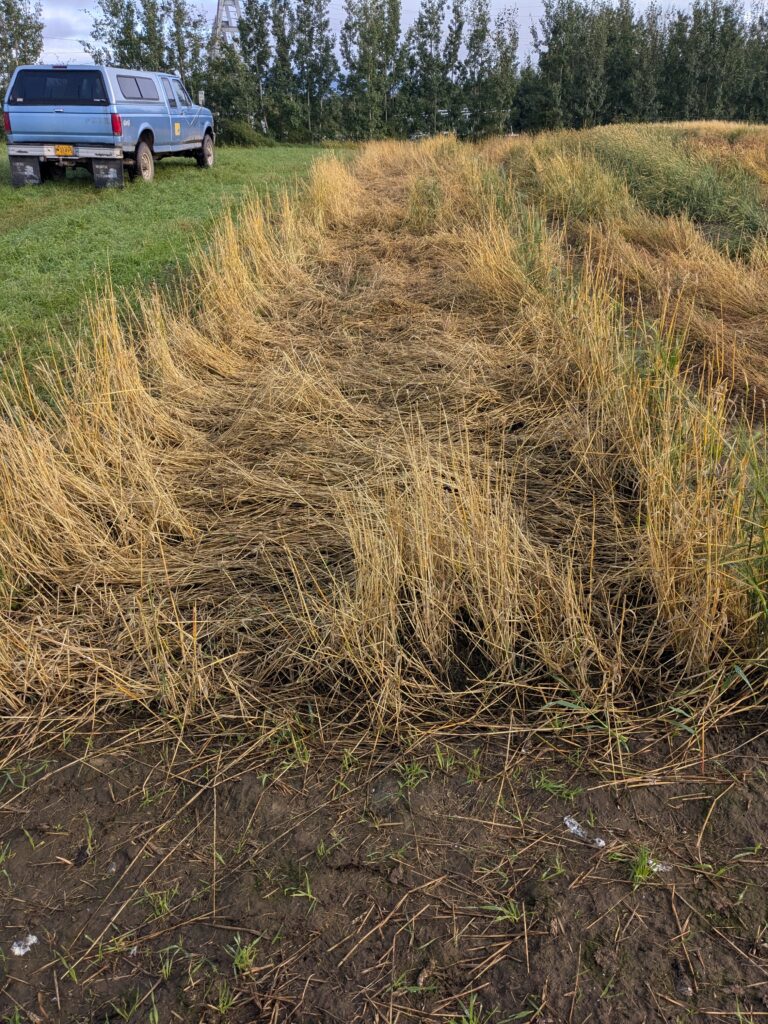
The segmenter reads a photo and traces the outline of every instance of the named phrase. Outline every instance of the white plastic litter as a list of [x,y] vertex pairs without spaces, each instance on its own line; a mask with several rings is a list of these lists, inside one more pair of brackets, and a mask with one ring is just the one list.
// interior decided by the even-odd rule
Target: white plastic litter
[[566,827],[571,834],[595,847],[599,849],[604,848],[606,844],[605,840],[597,836],[591,836],[587,830],[573,817],[566,816],[563,820]]
[[38,941],[38,937],[33,934],[28,934],[25,939],[15,941],[11,946],[11,951],[13,955],[21,957],[27,954]]
[[672,866],[666,863],[657,861],[652,858],[649,858],[649,866],[654,873],[668,872],[672,870]]

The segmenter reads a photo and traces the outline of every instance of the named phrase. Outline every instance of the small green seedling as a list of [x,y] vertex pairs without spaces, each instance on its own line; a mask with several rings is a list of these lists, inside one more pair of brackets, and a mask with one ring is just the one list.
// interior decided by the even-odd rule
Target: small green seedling
[[424,994],[436,991],[437,987],[435,983],[427,980],[425,983],[419,985],[418,980],[409,982],[408,977],[409,972],[404,971],[396,978],[391,987],[391,991],[397,993],[415,995]]
[[468,784],[476,784],[480,782],[482,776],[480,758],[480,748],[474,748],[470,759],[467,764],[467,773],[466,778]]
[[546,772],[542,771],[534,781],[534,788],[541,790],[566,801],[571,802],[584,791],[580,787],[572,787],[561,781],[553,779]]
[[461,1005],[461,1015],[451,1019],[450,1024],[491,1024],[495,1015],[493,1011],[485,1012],[475,993],[470,996],[468,1003]]
[[443,748],[439,743],[435,743],[435,758],[439,771],[447,775],[451,774],[456,764],[456,757],[448,750]]
[[512,924],[517,924],[522,918],[522,907],[515,899],[507,897],[501,904],[495,905],[487,905],[482,907],[483,910],[494,913],[496,922],[502,922]]
[[178,884],[170,889],[151,892],[147,891],[141,900],[150,906],[153,918],[160,918],[169,914],[172,908],[172,903],[178,892]]
[[401,793],[413,790],[430,775],[420,762],[412,761],[397,766],[397,772],[400,777],[399,785],[399,789]]
[[649,850],[645,847],[641,847],[637,852],[630,864],[630,871],[633,890],[648,882],[652,877],[654,873],[654,864]]
[[246,974],[253,970],[256,963],[256,959],[257,948],[260,941],[260,936],[246,943],[243,943],[239,934],[236,934],[233,942],[231,946],[226,947],[226,950],[232,959],[233,965],[233,970],[235,975]]
[[559,876],[565,874],[565,870],[566,870],[561,851],[557,850],[552,864],[544,869],[541,876],[542,880],[545,881]]
[[317,898],[312,892],[310,881],[307,873],[305,870],[303,885],[288,886],[285,890],[285,894],[292,897],[299,898],[304,898],[308,900],[310,905],[310,910],[312,910],[317,902]]

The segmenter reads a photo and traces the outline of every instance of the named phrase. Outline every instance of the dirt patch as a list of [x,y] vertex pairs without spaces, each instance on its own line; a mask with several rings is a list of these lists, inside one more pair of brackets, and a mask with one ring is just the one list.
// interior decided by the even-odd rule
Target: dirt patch
[[729,751],[663,771],[659,744],[636,758],[638,769],[616,785],[517,739],[424,745],[410,752],[374,752],[365,745],[332,748],[293,734],[261,752],[237,739],[200,748],[125,737],[78,755],[58,753],[12,765],[3,777],[0,891],[2,897],[0,1011],[12,1021],[330,1021],[485,1020],[596,1021],[756,1020],[768,1015],[764,838],[768,829],[768,794],[764,775],[765,738],[727,742]]

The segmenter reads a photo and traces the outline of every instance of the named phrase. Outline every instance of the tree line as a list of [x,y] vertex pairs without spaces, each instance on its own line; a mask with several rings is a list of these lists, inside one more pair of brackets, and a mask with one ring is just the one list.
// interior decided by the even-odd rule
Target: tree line
[[16,65],[36,62],[42,52],[43,42],[42,8],[39,0],[0,0],[0,97],[4,96],[10,76]]
[[[636,11],[630,0],[544,0],[543,13],[533,31],[532,50],[520,64],[518,21],[513,8],[492,12],[489,0],[422,0],[414,21],[404,28],[400,0],[346,0],[339,35],[332,31],[328,0],[244,0],[238,46],[212,43],[205,15],[186,0],[97,0],[92,36],[82,44],[95,60],[120,66],[180,71],[191,91],[203,88],[226,136],[245,142],[264,137],[297,142],[331,138],[362,139],[452,132],[475,138],[494,133],[566,127],[578,128],[613,122],[715,118],[768,121],[768,17],[761,7],[747,9],[733,0],[695,0],[689,7],[663,9],[655,3]],[[0,0],[0,73],[39,46],[39,9],[29,0]]]

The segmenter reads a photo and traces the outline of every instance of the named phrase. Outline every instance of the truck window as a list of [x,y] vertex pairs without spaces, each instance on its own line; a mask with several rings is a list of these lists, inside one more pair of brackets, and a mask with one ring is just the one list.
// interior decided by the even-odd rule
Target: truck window
[[168,102],[170,108],[177,108],[177,102],[174,96],[170,81],[166,78],[162,78],[161,80]]
[[130,100],[138,100],[142,98],[136,78],[131,76],[117,75],[117,81],[123,98]]
[[142,99],[150,101],[159,101],[159,95],[155,84],[152,79],[141,77],[137,77],[136,81],[138,84]]
[[174,79],[173,83],[176,94],[180,104],[183,106],[191,106],[192,102],[185,89],[178,80]]
[[18,72],[8,99],[9,104],[26,105],[85,106],[104,105],[109,103],[101,72],[94,70],[25,69]]
[[142,99],[149,101],[159,101],[159,95],[154,82],[149,78],[138,76],[117,75],[117,80],[122,94],[125,99],[132,100]]

